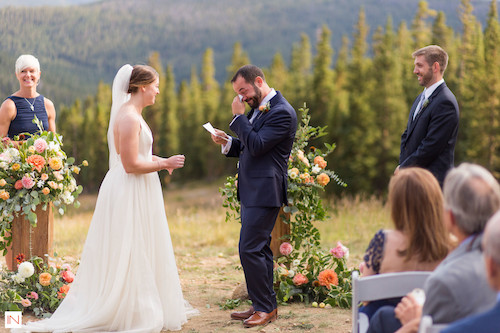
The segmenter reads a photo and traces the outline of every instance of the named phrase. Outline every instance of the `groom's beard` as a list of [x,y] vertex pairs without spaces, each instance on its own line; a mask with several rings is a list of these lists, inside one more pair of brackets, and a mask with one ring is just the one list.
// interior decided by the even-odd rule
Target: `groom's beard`
[[249,99],[246,100],[247,103],[251,108],[256,109],[259,107],[262,94],[259,88],[254,84],[252,84],[252,85],[254,89],[254,96]]

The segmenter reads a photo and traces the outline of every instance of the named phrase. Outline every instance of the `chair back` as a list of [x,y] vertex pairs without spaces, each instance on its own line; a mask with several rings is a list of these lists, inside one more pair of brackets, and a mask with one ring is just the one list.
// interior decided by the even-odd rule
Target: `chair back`
[[353,292],[352,307],[352,333],[366,333],[368,326],[368,319],[366,315],[360,317],[359,310],[359,303],[363,301],[373,301],[377,300],[404,296],[416,288],[423,288],[425,282],[432,272],[424,271],[412,271],[392,273],[388,273],[373,275],[361,278],[360,279],[358,270],[352,273],[352,288]]

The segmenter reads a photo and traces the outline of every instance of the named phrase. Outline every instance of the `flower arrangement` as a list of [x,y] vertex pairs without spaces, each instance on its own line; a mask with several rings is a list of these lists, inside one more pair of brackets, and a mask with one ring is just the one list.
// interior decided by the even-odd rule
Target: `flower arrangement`
[[37,218],[35,211],[39,204],[44,211],[51,202],[61,215],[65,213],[67,205],[79,206],[77,199],[83,189],[81,185],[77,185],[74,174],[79,174],[81,167],[89,164],[85,161],[79,165],[75,165],[75,158],[67,157],[62,148],[62,136],[56,133],[44,131],[41,122],[36,117],[33,121],[40,129],[35,135],[23,134],[15,137],[13,141],[8,138],[3,138],[0,147],[0,220],[0,249],[6,253],[6,247],[12,242],[11,229],[11,224],[15,216],[23,214],[32,226],[36,226]]
[[[281,244],[280,249],[282,256],[275,261],[274,280],[278,301],[284,303],[295,300],[310,302],[319,302],[346,308],[351,306],[351,284],[350,280],[352,269],[347,268],[346,261],[349,250],[339,242],[336,247],[327,252],[321,249],[320,242],[320,233],[313,223],[317,221],[323,221],[327,214],[322,204],[321,193],[327,184],[333,181],[343,187],[347,186],[334,171],[327,169],[328,162],[324,158],[335,150],[335,144],[324,143],[325,151],[314,147],[307,149],[310,141],[325,135],[325,127],[310,127],[310,117],[306,104],[300,110],[302,116],[296,134],[289,161],[288,170],[288,205],[283,208],[286,215],[281,216],[285,223],[290,224],[290,235],[285,235],[288,241]],[[236,193],[236,187],[237,177],[230,176],[220,191],[224,197],[223,206],[227,208],[226,213],[226,221],[239,218],[240,208]]]
[[17,271],[2,271],[0,283],[0,311],[32,311],[38,317],[49,317],[58,307],[68,292],[75,277],[70,265],[58,263],[53,265],[47,265],[41,257],[33,257],[25,262],[23,253],[16,257],[17,265]]

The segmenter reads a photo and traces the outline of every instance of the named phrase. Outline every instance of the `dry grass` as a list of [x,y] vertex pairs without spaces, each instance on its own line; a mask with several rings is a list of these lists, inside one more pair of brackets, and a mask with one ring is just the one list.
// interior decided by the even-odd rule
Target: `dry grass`
[[[235,286],[245,281],[240,267],[237,249],[239,226],[237,222],[225,222],[225,211],[221,205],[222,200],[218,192],[218,184],[210,185],[187,185],[180,187],[169,186],[165,192],[166,211],[180,275],[186,299],[201,312],[200,316],[191,319],[184,327],[182,332],[300,332],[350,332],[350,311],[339,309],[318,309],[302,304],[295,304],[279,307],[280,320],[263,328],[243,329],[241,322],[229,320],[229,310],[221,310],[218,306],[230,298]],[[388,225],[389,219],[387,211],[379,199],[354,197],[327,201],[330,217],[325,221],[317,224],[322,236],[322,243],[326,249],[335,246],[338,240],[350,248],[351,254],[349,263],[355,267],[359,264],[362,254],[370,239],[377,230]],[[77,259],[81,253],[91,219],[96,199],[96,195],[84,195],[79,198],[82,204],[78,210],[74,210],[62,217],[55,216],[54,247],[59,256],[65,257],[69,261]]]

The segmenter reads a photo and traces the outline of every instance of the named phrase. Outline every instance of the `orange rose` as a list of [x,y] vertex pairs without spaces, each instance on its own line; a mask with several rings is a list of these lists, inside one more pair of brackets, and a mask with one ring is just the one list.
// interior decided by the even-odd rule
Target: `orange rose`
[[10,196],[9,192],[8,192],[4,190],[0,190],[0,199],[5,200],[9,199],[10,197]]
[[47,286],[51,284],[51,280],[52,276],[50,273],[41,273],[39,277],[39,283],[43,286]]
[[16,190],[19,190],[23,188],[22,180],[18,180],[16,181],[14,186]]
[[5,180],[6,179],[0,179],[0,186],[2,187],[6,185],[7,184]]
[[26,160],[29,164],[33,166],[33,168],[40,172],[45,165],[46,161],[45,160],[42,156],[36,154],[28,157]]
[[45,186],[42,190],[42,192],[44,195],[48,195],[50,193],[50,189],[46,187]]
[[331,289],[331,285],[338,285],[338,277],[335,271],[330,269],[327,269],[319,273],[318,278],[319,284],[328,288],[329,289]]
[[324,173],[322,173],[316,177],[317,183],[322,186],[326,186],[330,181],[330,179],[328,175]]
[[45,173],[44,172],[41,176],[41,179],[42,181],[46,181],[48,179],[48,175]]
[[61,286],[59,292],[56,294],[58,294],[58,298],[60,298],[60,299],[65,297],[69,291],[70,287],[68,284],[64,284],[66,285]]
[[317,166],[323,169],[327,166],[327,163],[322,156],[316,156],[314,159],[314,164],[319,165]]
[[16,163],[11,166],[11,167],[13,171],[16,171],[20,169],[20,164]]

